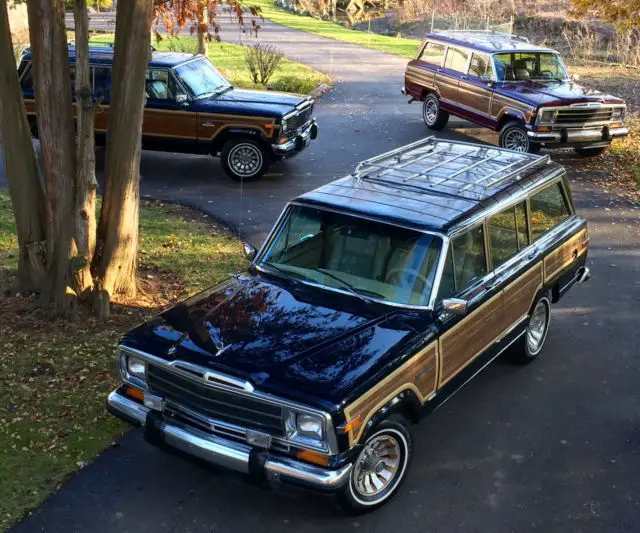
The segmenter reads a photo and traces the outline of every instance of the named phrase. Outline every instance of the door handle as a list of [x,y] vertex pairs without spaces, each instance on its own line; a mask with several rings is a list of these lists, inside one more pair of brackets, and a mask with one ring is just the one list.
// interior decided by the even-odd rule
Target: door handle
[[539,253],[539,249],[536,248],[530,252],[527,256],[527,259],[530,260],[534,259]]
[[463,80],[468,80],[468,77],[463,75],[460,79]]

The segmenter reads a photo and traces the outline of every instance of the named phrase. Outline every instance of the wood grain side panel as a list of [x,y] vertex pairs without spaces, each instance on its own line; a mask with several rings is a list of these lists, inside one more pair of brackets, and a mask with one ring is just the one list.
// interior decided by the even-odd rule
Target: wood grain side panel
[[543,285],[543,263],[540,262],[504,289],[503,308],[506,318],[506,325],[509,326],[516,321],[529,312],[534,298]]
[[147,107],[144,111],[144,115],[142,131],[143,135],[148,136],[154,136],[189,139],[198,139],[198,118],[196,112],[186,112],[175,110],[156,109]]
[[439,386],[443,385],[452,378],[493,342],[503,330],[502,307],[502,293],[499,293],[478,308],[441,336],[440,341],[440,348],[442,355],[442,370]]
[[434,341],[421,350],[388,376],[350,404],[344,410],[347,422],[351,421],[360,416],[361,420],[359,425],[349,433],[349,441],[352,446],[359,441],[369,420],[385,405],[401,392],[408,390],[413,391],[421,403],[425,402],[429,396],[435,392],[438,360],[438,342]]
[[24,99],[24,103],[25,109],[27,115],[35,115],[36,113],[36,104],[34,99]]
[[427,88],[435,88],[434,82],[435,74],[431,72],[413,66],[409,66],[406,71],[405,76],[408,81]]
[[255,116],[234,115],[220,114],[198,113],[198,133],[200,138],[213,140],[216,136],[227,128],[232,127],[248,127],[258,130],[264,137],[269,138],[277,135],[278,129],[274,118]]
[[545,283],[551,281],[560,272],[574,261],[576,257],[579,257],[586,252],[587,248],[582,245],[588,235],[586,228],[581,230],[545,257],[544,262],[544,277]]

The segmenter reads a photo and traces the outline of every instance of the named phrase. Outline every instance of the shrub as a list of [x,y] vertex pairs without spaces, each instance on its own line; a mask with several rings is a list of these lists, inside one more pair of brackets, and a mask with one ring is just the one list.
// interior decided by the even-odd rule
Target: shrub
[[273,90],[303,94],[308,94],[316,89],[316,84],[313,79],[305,78],[301,78],[293,76],[283,76],[278,79],[270,86]]
[[254,45],[245,47],[245,57],[247,65],[249,69],[251,78],[254,83],[267,84],[269,80],[282,60],[283,53],[277,47],[263,43],[259,43]]
[[166,49],[171,52],[198,54],[198,45],[196,39],[191,38],[168,37],[170,38],[166,38]]

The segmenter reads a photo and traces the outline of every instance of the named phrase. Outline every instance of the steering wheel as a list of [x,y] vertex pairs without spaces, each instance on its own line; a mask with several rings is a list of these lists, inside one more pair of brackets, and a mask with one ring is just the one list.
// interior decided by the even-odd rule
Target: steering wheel
[[551,78],[555,77],[553,72],[549,70],[543,70],[539,73],[543,76],[551,77]]
[[[411,274],[424,283],[425,287],[429,286],[429,282],[428,282],[427,278],[418,271],[414,269],[395,268],[390,270],[387,274],[385,280],[388,282],[393,275],[400,274]],[[399,282],[399,278],[397,281]]]

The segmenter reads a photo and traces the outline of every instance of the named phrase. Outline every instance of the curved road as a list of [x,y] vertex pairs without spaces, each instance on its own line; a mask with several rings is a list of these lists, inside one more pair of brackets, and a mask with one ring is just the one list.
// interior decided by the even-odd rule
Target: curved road
[[[370,532],[608,532],[638,531],[640,527],[640,373],[638,323],[640,296],[640,210],[602,193],[588,179],[594,175],[578,167],[572,172],[576,201],[581,212],[589,218],[592,237],[589,263],[594,275],[589,284],[574,289],[554,310],[553,323],[542,358],[525,369],[498,362],[414,430],[415,458],[407,480],[398,497],[377,513],[357,518],[345,516],[329,498],[298,491],[283,493],[265,491],[220,474],[202,470],[143,444],[139,431],[129,432],[119,446],[107,450],[19,526],[15,532],[255,532],[304,533],[365,531]],[[260,38],[282,46],[287,56],[331,73],[337,86],[317,107],[321,135],[298,159],[277,165],[263,181],[240,188],[223,175],[218,163],[202,157],[145,153],[142,161],[143,194],[192,204],[229,222],[257,244],[289,198],[351,170],[358,161],[426,135],[417,104],[409,106],[399,93],[405,59],[301,33],[265,22]],[[467,140],[484,130],[453,130],[455,122],[441,135]],[[561,161],[573,163],[571,155],[557,155]]]

